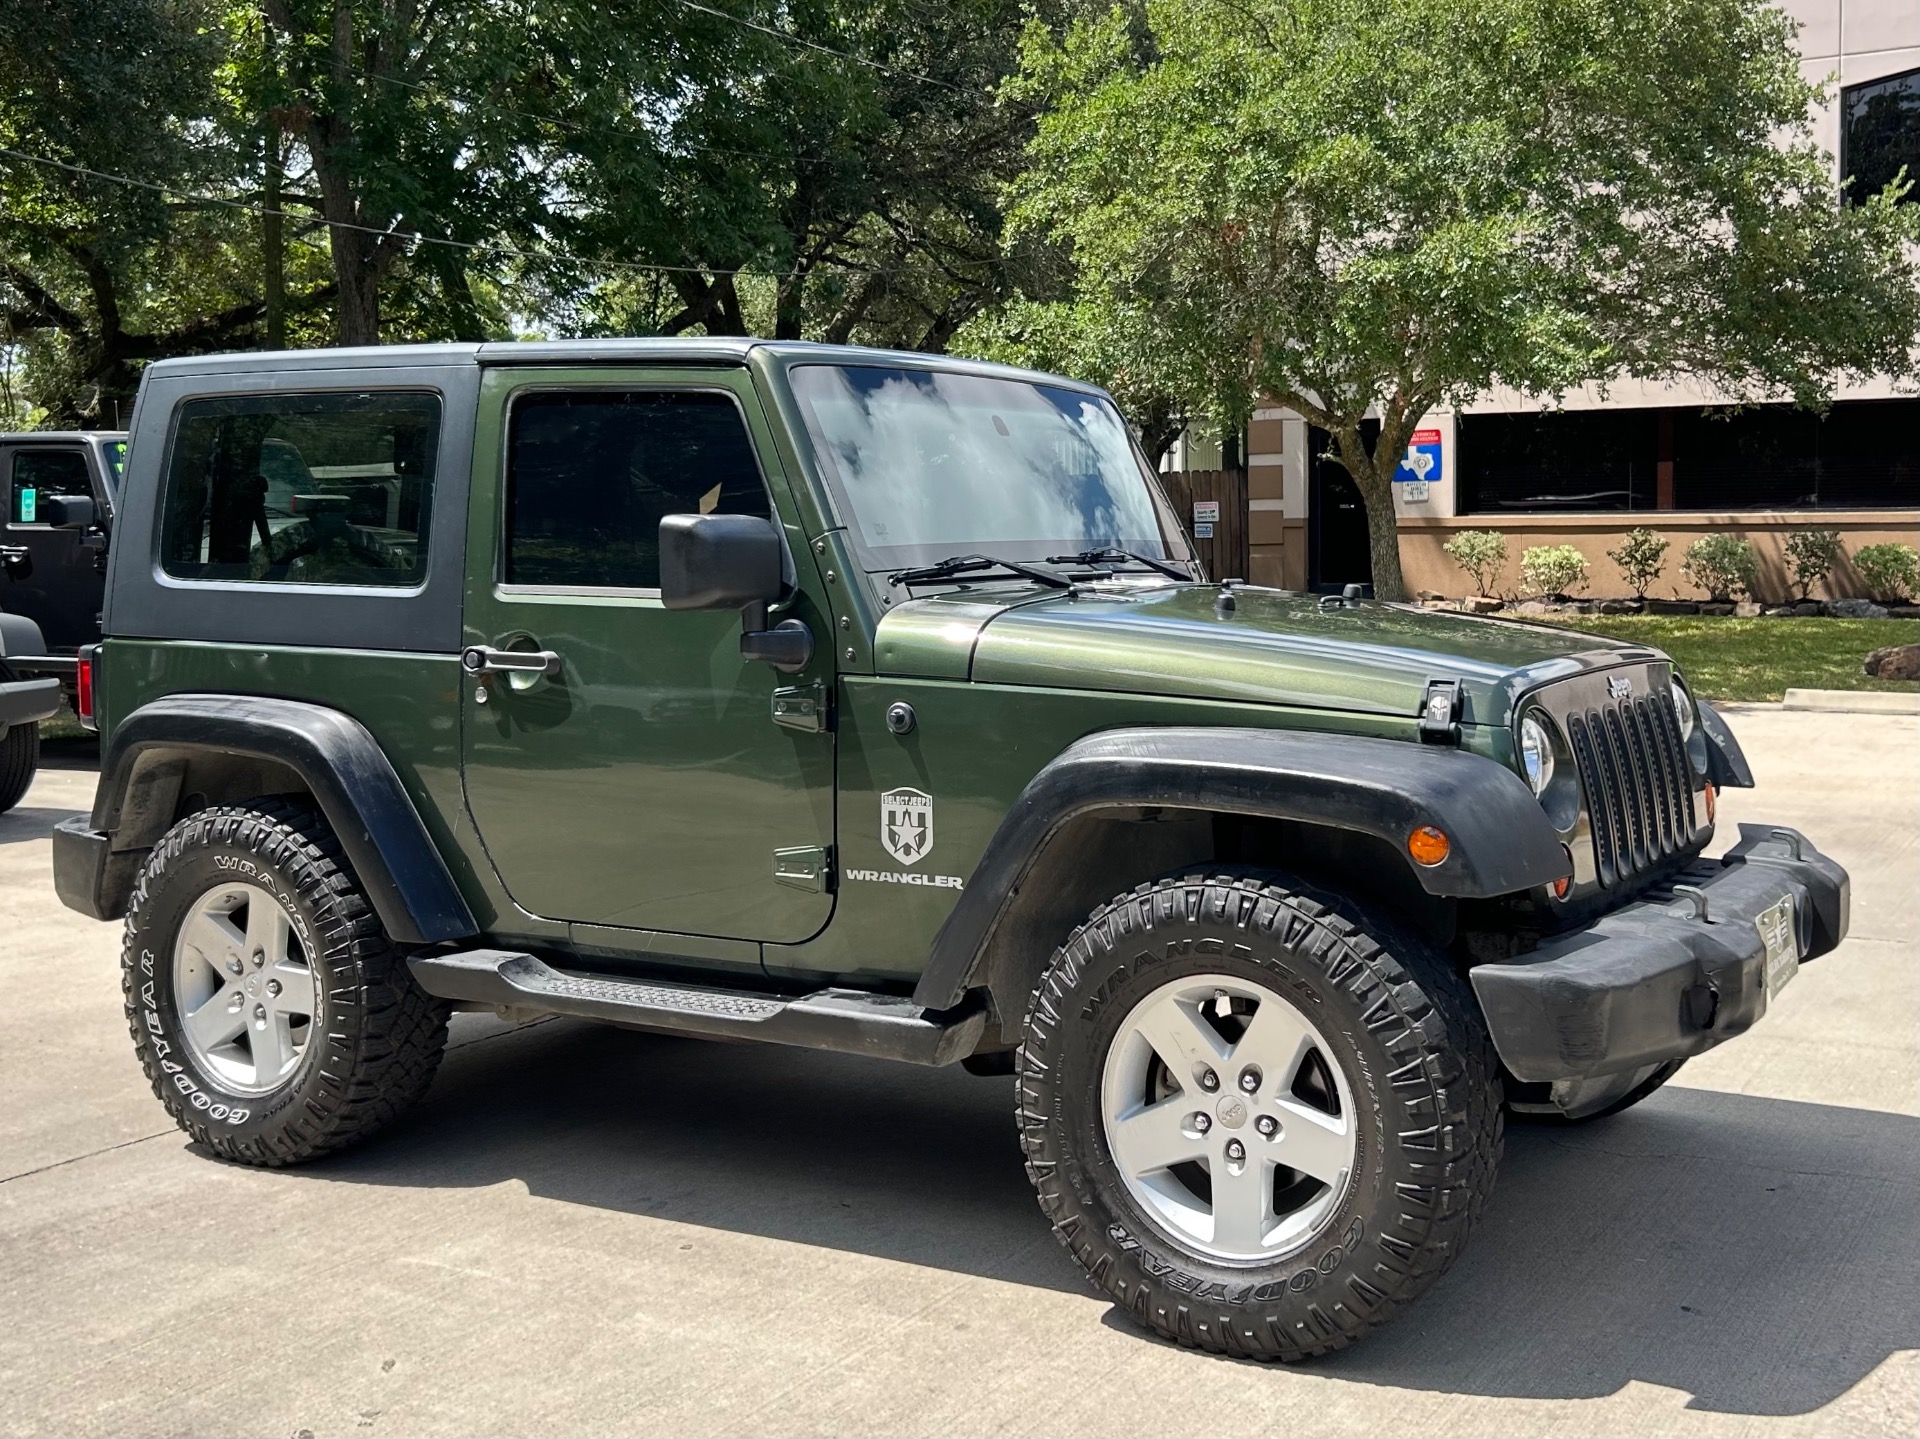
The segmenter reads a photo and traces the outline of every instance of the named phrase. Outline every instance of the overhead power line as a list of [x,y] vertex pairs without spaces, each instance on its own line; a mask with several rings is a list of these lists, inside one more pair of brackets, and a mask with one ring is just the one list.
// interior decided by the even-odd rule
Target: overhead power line
[[[188,203],[213,206],[258,216],[273,216],[325,227],[504,258],[575,265],[613,271],[656,274],[687,274],[712,277],[759,278],[782,282],[791,277],[783,271],[591,259],[486,242],[468,242],[419,233],[334,220],[309,213],[270,207],[222,197],[199,195],[161,184],[0,146],[0,156],[159,194]],[[848,266],[861,275],[899,276],[910,272],[901,269],[873,270]],[[985,263],[1004,263],[996,259]]]
[[853,62],[880,72],[914,80],[943,89],[958,91],[960,87],[919,72],[901,69],[846,51],[833,48],[693,0],[676,0],[683,8],[718,18],[800,47]]

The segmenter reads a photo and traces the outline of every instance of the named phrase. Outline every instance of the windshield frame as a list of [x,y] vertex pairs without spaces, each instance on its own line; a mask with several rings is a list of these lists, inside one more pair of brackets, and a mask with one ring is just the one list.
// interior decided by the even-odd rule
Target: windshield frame
[[[1138,438],[1110,396],[1098,388],[1058,376],[929,356],[925,357],[882,352],[866,358],[799,358],[783,367],[785,386],[796,421],[794,439],[818,483],[821,500],[833,524],[843,531],[861,570],[870,578],[927,566],[956,555],[980,553],[1032,565],[1050,565],[1049,554],[1072,552],[1086,547],[1066,540],[997,543],[958,536],[949,543],[879,548],[868,543],[855,502],[832,458],[817,443],[814,413],[794,374],[803,369],[906,371],[1023,386],[1083,396],[1109,409],[1119,421],[1135,473],[1142,484],[1157,527],[1160,552],[1166,561],[1199,572],[1198,558],[1183,524],[1140,446]],[[1084,566],[1055,566],[1095,572],[1127,571],[1150,574],[1161,583],[1173,582],[1141,562],[1105,560]],[[930,583],[1031,585],[1033,581],[1002,572],[988,571]],[[1136,538],[1132,547],[1151,554]]]

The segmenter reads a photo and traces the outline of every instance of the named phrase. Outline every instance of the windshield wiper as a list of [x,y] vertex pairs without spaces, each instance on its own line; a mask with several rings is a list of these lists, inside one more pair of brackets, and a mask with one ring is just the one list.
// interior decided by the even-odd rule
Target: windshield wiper
[[979,554],[949,557],[927,566],[899,571],[888,576],[888,586],[941,580],[990,569],[1003,569],[1052,588],[1071,588],[1071,582],[1061,576],[1021,563],[1003,560]]
[[1084,551],[1077,554],[1048,557],[1048,563],[1069,563],[1085,565],[1131,561],[1144,565],[1168,577],[1185,582],[1191,582],[1195,576],[1171,562],[1158,560],[1116,546],[1107,546]]

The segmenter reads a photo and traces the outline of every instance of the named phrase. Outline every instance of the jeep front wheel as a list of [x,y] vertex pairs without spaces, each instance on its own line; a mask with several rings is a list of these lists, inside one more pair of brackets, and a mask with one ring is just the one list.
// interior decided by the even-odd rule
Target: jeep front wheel
[[1186,1345],[1260,1358],[1295,1359],[1340,1348],[1405,1308],[1457,1258],[1495,1177],[1502,1123],[1497,1065],[1464,985],[1442,958],[1396,936],[1392,943],[1314,899],[1253,877],[1165,879],[1101,908],[1056,954],[1034,995],[1019,1060],[1020,1123],[1030,1176],[1056,1232],[1093,1280],[1135,1319]]
[[367,1136],[418,1098],[432,1078],[446,1041],[446,1009],[419,989],[349,873],[325,820],[297,802],[264,801],[255,808],[216,808],[193,814],[175,825],[157,844],[136,885],[126,923],[122,963],[126,1011],[136,1049],[158,1097],[182,1129],[218,1155],[244,1163],[277,1166],[311,1158]]
[[24,797],[36,774],[40,749],[38,723],[27,722],[13,724],[0,729],[0,815],[9,811]]

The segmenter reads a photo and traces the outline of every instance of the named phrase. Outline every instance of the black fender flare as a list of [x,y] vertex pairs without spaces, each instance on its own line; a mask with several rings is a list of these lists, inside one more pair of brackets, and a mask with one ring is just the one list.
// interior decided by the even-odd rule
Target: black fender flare
[[1535,797],[1516,773],[1491,760],[1456,749],[1398,740],[1281,730],[1168,727],[1106,730],[1075,741],[1036,775],[1009,809],[936,938],[914,998],[928,1009],[950,1009],[982,981],[979,968],[1025,877],[1052,836],[1070,821],[1098,810],[1152,807],[1289,819],[1365,833],[1386,840],[1405,858],[1407,837],[1422,824],[1438,826],[1451,840],[1448,856],[1436,867],[1406,862],[1429,895],[1453,898],[1500,896],[1546,884],[1570,872],[1565,849]]
[[394,768],[370,732],[351,716],[321,705],[265,697],[182,693],[158,699],[138,708],[113,727],[104,753],[91,823],[94,831],[109,835],[119,828],[141,756],[155,750],[176,754],[201,751],[277,762],[298,774],[339,839],[348,862],[391,938],[403,944],[431,943],[476,935],[479,928]]

